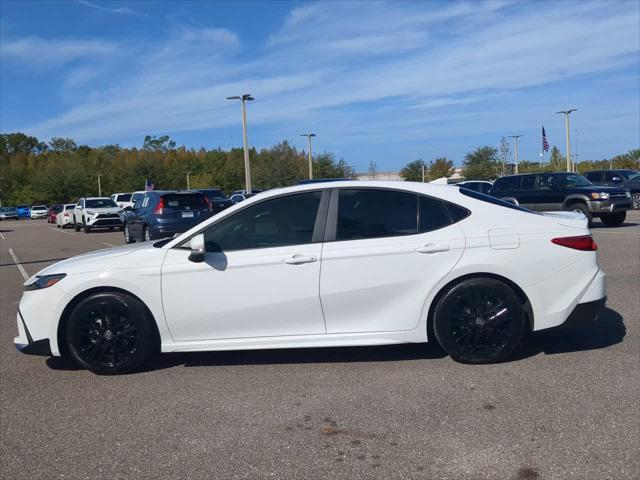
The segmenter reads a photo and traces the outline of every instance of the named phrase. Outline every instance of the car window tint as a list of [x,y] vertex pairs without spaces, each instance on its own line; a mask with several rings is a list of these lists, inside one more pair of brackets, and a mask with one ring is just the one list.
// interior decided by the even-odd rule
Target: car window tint
[[521,189],[524,190],[533,190],[535,187],[535,176],[533,175],[527,175],[522,177]]
[[414,234],[418,232],[417,219],[417,194],[389,190],[369,189],[340,189],[339,198],[336,237],[337,241],[373,238]]
[[602,180],[602,172],[588,172],[586,176],[587,179],[592,182],[598,182]]
[[558,180],[555,175],[551,174],[540,174],[539,177],[539,190],[555,190],[559,188],[560,184]]
[[521,177],[519,176],[508,176],[502,177],[497,179],[493,186],[493,190],[497,192],[502,192],[516,190],[519,188]]
[[443,201],[435,199],[429,197],[421,196],[420,201],[419,226],[419,231],[422,233],[430,231],[447,226],[451,224],[451,218],[447,210]]
[[611,171],[607,171],[606,173],[605,171],[605,181],[608,182],[612,182],[614,178],[615,177],[619,177],[617,178],[622,179],[622,175],[620,173]]
[[283,196],[263,201],[243,209],[223,219],[210,227],[204,232],[206,251],[229,251],[306,244],[311,243],[319,204],[322,195],[320,191]]

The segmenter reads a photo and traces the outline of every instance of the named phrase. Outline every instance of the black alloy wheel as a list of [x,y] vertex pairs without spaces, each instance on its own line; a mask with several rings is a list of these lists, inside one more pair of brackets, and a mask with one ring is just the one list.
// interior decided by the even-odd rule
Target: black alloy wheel
[[464,363],[480,364],[500,362],[508,358],[520,344],[526,329],[525,311],[516,293],[504,283],[492,278],[472,278],[461,282],[453,286],[440,298],[434,312],[434,332],[440,344],[454,360]]
[[66,328],[66,343],[69,351],[78,364],[97,374],[116,374],[129,372],[139,368],[158,350],[159,342],[152,320],[143,304],[132,296],[118,292],[106,292],[92,295],[84,299],[75,307],[70,316]]

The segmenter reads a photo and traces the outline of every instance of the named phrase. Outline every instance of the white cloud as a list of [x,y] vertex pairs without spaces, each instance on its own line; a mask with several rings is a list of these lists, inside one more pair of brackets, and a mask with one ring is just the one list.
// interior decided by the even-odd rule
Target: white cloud
[[122,15],[143,16],[147,16],[140,12],[134,10],[127,7],[116,7],[118,8],[105,7],[101,5],[84,0],[76,0],[76,3],[80,4],[93,9],[108,13],[118,14]]
[[[515,97],[522,105],[524,96],[515,93],[601,74],[638,65],[638,12],[631,3],[599,2],[546,4],[542,12],[538,4],[512,4],[508,2],[462,2],[449,4],[385,2],[328,2],[311,4],[294,9],[262,47],[247,51],[235,32],[218,28],[177,28],[163,40],[139,44],[123,52],[125,65],[96,77],[90,60],[115,52],[115,44],[97,41],[74,44],[59,40],[54,48],[63,53],[61,63],[80,59],[87,62],[69,73],[66,87],[81,83],[89,90],[65,112],[22,129],[40,137],[71,136],[83,142],[118,138],[140,133],[208,130],[238,124],[237,105],[225,100],[228,95],[252,92],[256,97],[250,108],[250,124],[281,133],[302,123],[318,126],[334,137],[333,144],[396,142],[451,135],[454,130],[481,133],[493,128],[512,128],[502,120]],[[10,55],[30,58],[57,43],[33,38],[9,42]],[[528,100],[529,114],[521,113],[523,118],[534,118],[547,109]],[[111,68],[107,61],[100,67]]]
[[0,56],[17,60],[35,67],[44,67],[59,66],[80,59],[91,59],[102,56],[115,54],[118,46],[113,42],[98,40],[90,40],[70,39],[66,40],[56,39],[48,39],[37,37],[27,37],[22,39],[5,41],[0,42]]

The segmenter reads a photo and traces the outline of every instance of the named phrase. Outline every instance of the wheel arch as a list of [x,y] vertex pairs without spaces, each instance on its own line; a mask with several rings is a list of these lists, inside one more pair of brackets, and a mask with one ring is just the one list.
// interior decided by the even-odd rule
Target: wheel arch
[[455,285],[464,281],[474,278],[491,278],[502,282],[513,289],[522,304],[525,311],[527,326],[527,332],[533,331],[534,321],[534,315],[532,306],[528,297],[522,288],[515,282],[501,275],[487,272],[476,272],[463,275],[455,278],[451,280],[439,289],[437,293],[434,297],[429,307],[426,325],[428,342],[432,339],[436,339],[433,326],[435,308],[442,297],[447,291]]
[[563,202],[563,210],[573,204],[580,203],[584,204],[591,211],[591,203],[589,199],[584,195],[576,194],[568,195]]
[[129,291],[121,288],[110,286],[94,287],[83,291],[75,295],[67,304],[63,310],[58,323],[57,336],[58,348],[61,356],[68,356],[65,338],[66,331],[66,327],[70,315],[74,308],[84,299],[92,295],[99,293],[120,293],[128,295],[139,301],[144,307],[149,317],[152,321],[156,337],[157,348],[160,349],[161,339],[158,326],[157,321],[150,309],[140,297]]

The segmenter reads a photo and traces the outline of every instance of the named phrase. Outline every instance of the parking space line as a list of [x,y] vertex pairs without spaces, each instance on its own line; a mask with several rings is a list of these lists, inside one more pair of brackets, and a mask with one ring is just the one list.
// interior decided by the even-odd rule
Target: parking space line
[[69,235],[74,235],[74,232],[69,232],[65,231],[62,229],[55,228],[51,227],[46,227],[49,229],[53,231],[60,232],[58,233],[63,233]]
[[102,244],[110,247],[114,247],[115,245],[109,243],[103,242],[101,242]]
[[1,233],[0,232],[0,237],[2,240],[6,240],[6,237]]
[[20,272],[22,276],[25,281],[29,278],[29,276],[23,267],[20,263],[12,248],[9,248],[9,253],[12,258],[14,262],[14,263]]

